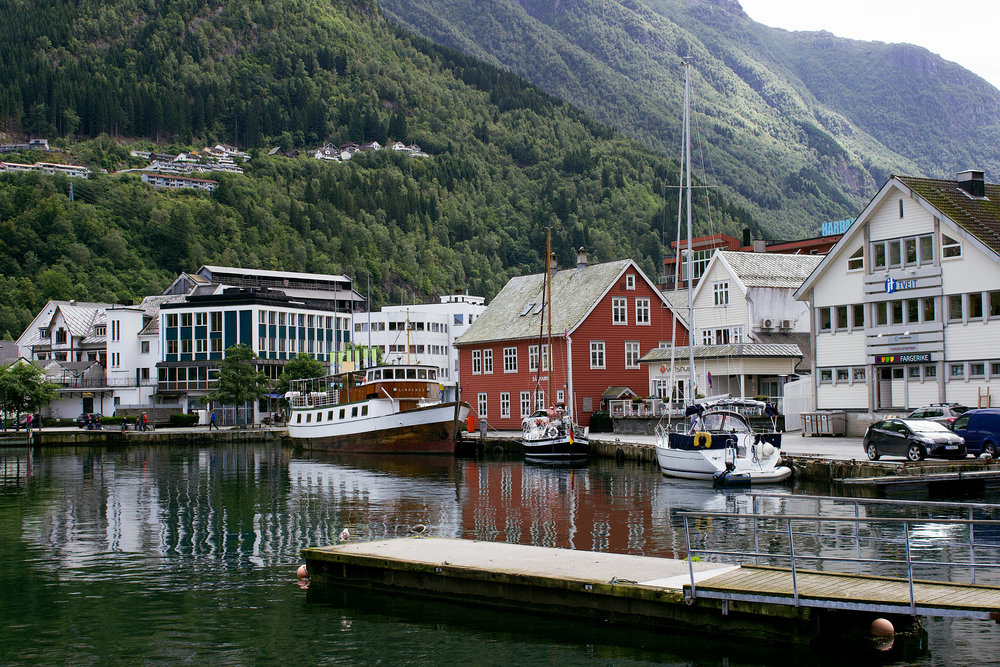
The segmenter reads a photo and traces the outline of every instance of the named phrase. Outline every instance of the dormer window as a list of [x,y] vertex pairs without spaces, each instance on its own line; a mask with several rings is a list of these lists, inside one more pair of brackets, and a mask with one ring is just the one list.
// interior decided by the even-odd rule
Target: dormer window
[[527,305],[519,315],[524,316],[528,314],[536,304],[534,302],[527,304]]
[[66,331],[67,330],[59,328],[56,333],[55,340],[55,344],[65,344],[67,340]]
[[50,336],[50,330],[47,328],[40,328],[39,330],[39,334],[41,338],[49,338]]
[[104,326],[95,326],[95,336],[102,336],[106,335],[106,327]]

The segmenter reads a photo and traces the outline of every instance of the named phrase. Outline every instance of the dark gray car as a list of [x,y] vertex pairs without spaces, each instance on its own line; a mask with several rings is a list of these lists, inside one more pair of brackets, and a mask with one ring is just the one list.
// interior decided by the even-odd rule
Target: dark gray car
[[873,423],[866,431],[863,442],[868,458],[876,461],[883,455],[893,455],[902,456],[911,461],[920,461],[927,457],[958,459],[967,457],[964,439],[943,425],[933,421],[894,418]]

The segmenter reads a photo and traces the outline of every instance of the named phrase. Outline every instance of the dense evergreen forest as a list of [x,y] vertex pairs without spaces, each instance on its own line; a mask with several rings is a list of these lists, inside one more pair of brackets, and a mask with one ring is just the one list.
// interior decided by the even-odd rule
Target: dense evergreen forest
[[[244,175],[214,174],[220,185],[213,194],[159,191],[142,184],[136,175],[97,174],[71,180],[37,174],[0,174],[0,337],[15,337],[48,298],[129,303],[162,290],[180,271],[193,271],[204,263],[351,275],[363,290],[370,277],[373,306],[432,299],[438,294],[461,291],[491,297],[513,275],[541,270],[546,227],[552,226],[554,248],[563,267],[575,262],[574,247],[587,246],[595,262],[633,256],[652,277],[659,274],[663,254],[675,231],[677,167],[510,73],[412,35],[383,20],[373,3],[296,0],[269,3],[129,0],[29,3],[0,0],[0,122],[6,132],[48,136],[66,154],[25,154],[20,160],[72,161],[111,171],[129,165],[128,147],[192,148],[221,141],[253,149]],[[342,164],[265,156],[271,144],[293,147],[348,140],[417,143],[432,157],[414,158],[390,151],[370,151]],[[753,224],[745,210],[713,201],[710,213],[703,199],[696,214],[698,229],[734,232]]]

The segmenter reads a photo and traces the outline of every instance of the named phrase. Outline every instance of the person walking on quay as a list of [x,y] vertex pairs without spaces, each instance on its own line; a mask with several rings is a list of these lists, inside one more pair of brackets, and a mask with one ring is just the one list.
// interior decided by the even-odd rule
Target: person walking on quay
[[218,431],[218,427],[216,423],[216,412],[214,409],[211,413],[209,426],[209,430],[212,430],[213,426]]
[[26,417],[26,429],[28,433],[30,433],[32,428],[33,414],[29,413],[28,413]]
[[144,411],[141,415],[141,430],[145,432],[146,431],[148,431],[148,420],[145,412]]

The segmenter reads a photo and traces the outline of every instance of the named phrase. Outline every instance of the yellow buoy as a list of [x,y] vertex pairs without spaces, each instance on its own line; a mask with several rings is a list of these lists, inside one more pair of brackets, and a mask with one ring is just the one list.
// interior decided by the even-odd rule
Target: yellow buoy
[[699,447],[710,448],[712,439],[710,433],[706,432],[697,432],[694,437],[694,447]]

